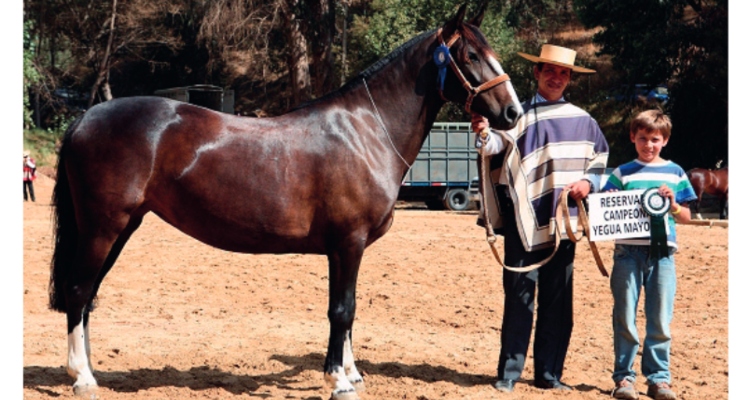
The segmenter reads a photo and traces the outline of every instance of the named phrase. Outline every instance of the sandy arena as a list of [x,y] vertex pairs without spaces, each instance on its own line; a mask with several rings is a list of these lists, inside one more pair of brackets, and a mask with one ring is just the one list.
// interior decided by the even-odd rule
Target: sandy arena
[[[328,284],[326,258],[312,255],[248,255],[221,251],[194,240],[149,214],[103,283],[91,322],[92,361],[101,399],[287,399],[326,400],[331,396],[322,372],[329,330],[327,318]],[[403,208],[396,211],[394,227],[366,251],[359,275],[354,340],[355,357],[368,387],[361,400],[510,399],[550,399],[553,395],[531,385],[533,359],[528,359],[522,380],[510,396],[498,392],[491,386],[495,382],[503,302],[500,268],[488,248],[483,230],[475,225],[476,214]],[[678,288],[673,324],[672,364],[673,388],[680,399],[728,399],[728,229],[723,227],[683,226],[678,226]],[[72,380],[66,373],[67,343],[65,316],[47,309],[47,290],[52,244],[50,199],[54,180],[42,175],[36,182],[37,203],[24,202],[23,399],[73,399]],[[613,359],[609,281],[599,274],[586,241],[579,243],[575,277],[575,324],[563,381],[575,388],[571,393],[554,392],[555,399],[609,399],[613,384],[611,378]],[[607,269],[611,270],[612,242],[598,244]],[[639,375],[636,388],[646,400],[645,379]],[[643,339],[644,321],[641,309],[638,324]],[[640,372],[640,352],[635,369]]]

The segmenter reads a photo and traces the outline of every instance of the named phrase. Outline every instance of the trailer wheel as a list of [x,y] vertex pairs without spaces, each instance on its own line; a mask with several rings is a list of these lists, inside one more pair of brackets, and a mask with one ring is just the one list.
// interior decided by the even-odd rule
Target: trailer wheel
[[455,211],[463,211],[468,209],[471,203],[470,198],[469,192],[465,189],[459,188],[454,189],[450,189],[447,194],[444,200],[444,204],[447,209]]

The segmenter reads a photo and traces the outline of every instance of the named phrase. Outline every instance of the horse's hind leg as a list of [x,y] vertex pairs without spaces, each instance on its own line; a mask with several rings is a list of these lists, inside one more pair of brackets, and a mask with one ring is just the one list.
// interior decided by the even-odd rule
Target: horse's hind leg
[[352,345],[352,329],[356,306],[356,285],[358,272],[364,248],[363,244],[357,243],[348,248],[334,252],[328,255],[329,263],[329,301],[328,316],[330,323],[330,333],[328,351],[324,365],[325,379],[333,388],[331,399],[336,400],[349,400],[358,399],[357,390],[364,390],[364,383],[362,377],[355,366]]
[[65,292],[67,307],[68,341],[68,374],[76,380],[73,386],[74,393],[80,396],[86,396],[94,394],[98,386],[93,374],[93,369],[90,361],[91,351],[89,337],[89,317],[94,305],[96,294],[106,273],[111,269],[125,244],[142,220],[142,217],[133,217],[119,236],[114,233],[101,233],[90,236],[82,235],[79,239],[74,263],[75,273],[70,275]]
[[695,218],[699,220],[702,220],[703,218],[700,212],[700,208],[702,197],[702,192],[698,193],[695,194],[697,194],[697,198],[692,204],[695,210],[694,215],[695,213]]
[[78,395],[85,395],[96,390],[97,386],[89,359],[90,347],[88,343],[88,316],[93,299],[93,289],[104,262],[115,239],[110,239],[105,236],[96,236],[88,237],[81,235],[79,239],[73,265],[74,273],[69,275],[65,288],[65,296],[68,332],[68,358],[67,373],[76,380],[72,389]]
[[728,199],[724,197],[720,197],[720,212],[719,219],[724,220],[728,219]]

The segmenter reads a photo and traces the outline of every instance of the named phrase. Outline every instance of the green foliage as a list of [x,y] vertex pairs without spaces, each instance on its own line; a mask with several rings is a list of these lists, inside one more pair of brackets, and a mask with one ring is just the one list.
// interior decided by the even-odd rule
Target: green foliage
[[23,131],[23,143],[24,149],[30,150],[31,153],[37,164],[37,167],[46,166],[54,166],[56,162],[56,146],[59,135],[55,132],[39,129],[32,129]]
[[33,154],[38,166],[54,166],[57,158],[57,147],[62,140],[63,135],[75,118],[75,117],[59,114],[54,117],[51,126],[46,129],[35,128],[31,129],[24,129],[23,136],[23,141],[24,149],[28,149]]
[[368,14],[354,16],[351,28],[351,42],[350,46],[353,50],[352,56],[353,60],[352,67],[355,72],[363,70],[376,61],[385,56],[407,40],[421,32],[436,28],[455,13],[455,2],[448,0],[374,0],[371,4]]
[[30,129],[34,127],[31,106],[29,96],[30,89],[41,81],[42,77],[34,64],[35,46],[31,33],[31,22],[27,20],[24,24],[23,39],[23,123],[25,129]]
[[[366,15],[354,15],[351,32],[352,40],[351,46],[357,52],[352,55],[353,71],[361,71],[389,53],[412,37],[422,32],[435,29],[454,16],[458,8],[454,0],[374,0],[370,6],[371,10]],[[515,38],[514,31],[508,27],[502,15],[495,11],[496,7],[489,7],[480,26],[490,45],[496,52],[506,71],[512,76],[522,67],[515,61],[506,62],[505,60],[514,60],[520,45]],[[438,116],[439,121],[468,121],[469,117],[460,105],[447,104]],[[472,18],[479,10],[479,4],[470,4],[466,13],[467,20]]]

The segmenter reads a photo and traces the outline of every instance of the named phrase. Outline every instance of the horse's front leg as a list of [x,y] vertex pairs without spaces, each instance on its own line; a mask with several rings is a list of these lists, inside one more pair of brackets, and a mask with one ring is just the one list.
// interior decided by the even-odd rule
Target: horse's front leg
[[344,249],[332,252],[328,255],[329,263],[329,301],[328,316],[330,324],[330,332],[328,349],[324,367],[325,381],[333,387],[331,399],[338,400],[351,400],[358,399],[357,390],[364,390],[364,382],[355,365],[352,347],[352,329],[356,306],[356,285],[359,267],[364,248],[362,244],[357,244]]
[[365,391],[365,386],[363,378],[356,367],[353,350],[352,329],[349,329],[347,333],[345,343],[344,341],[343,366],[347,379],[354,387],[356,391],[361,393]]

